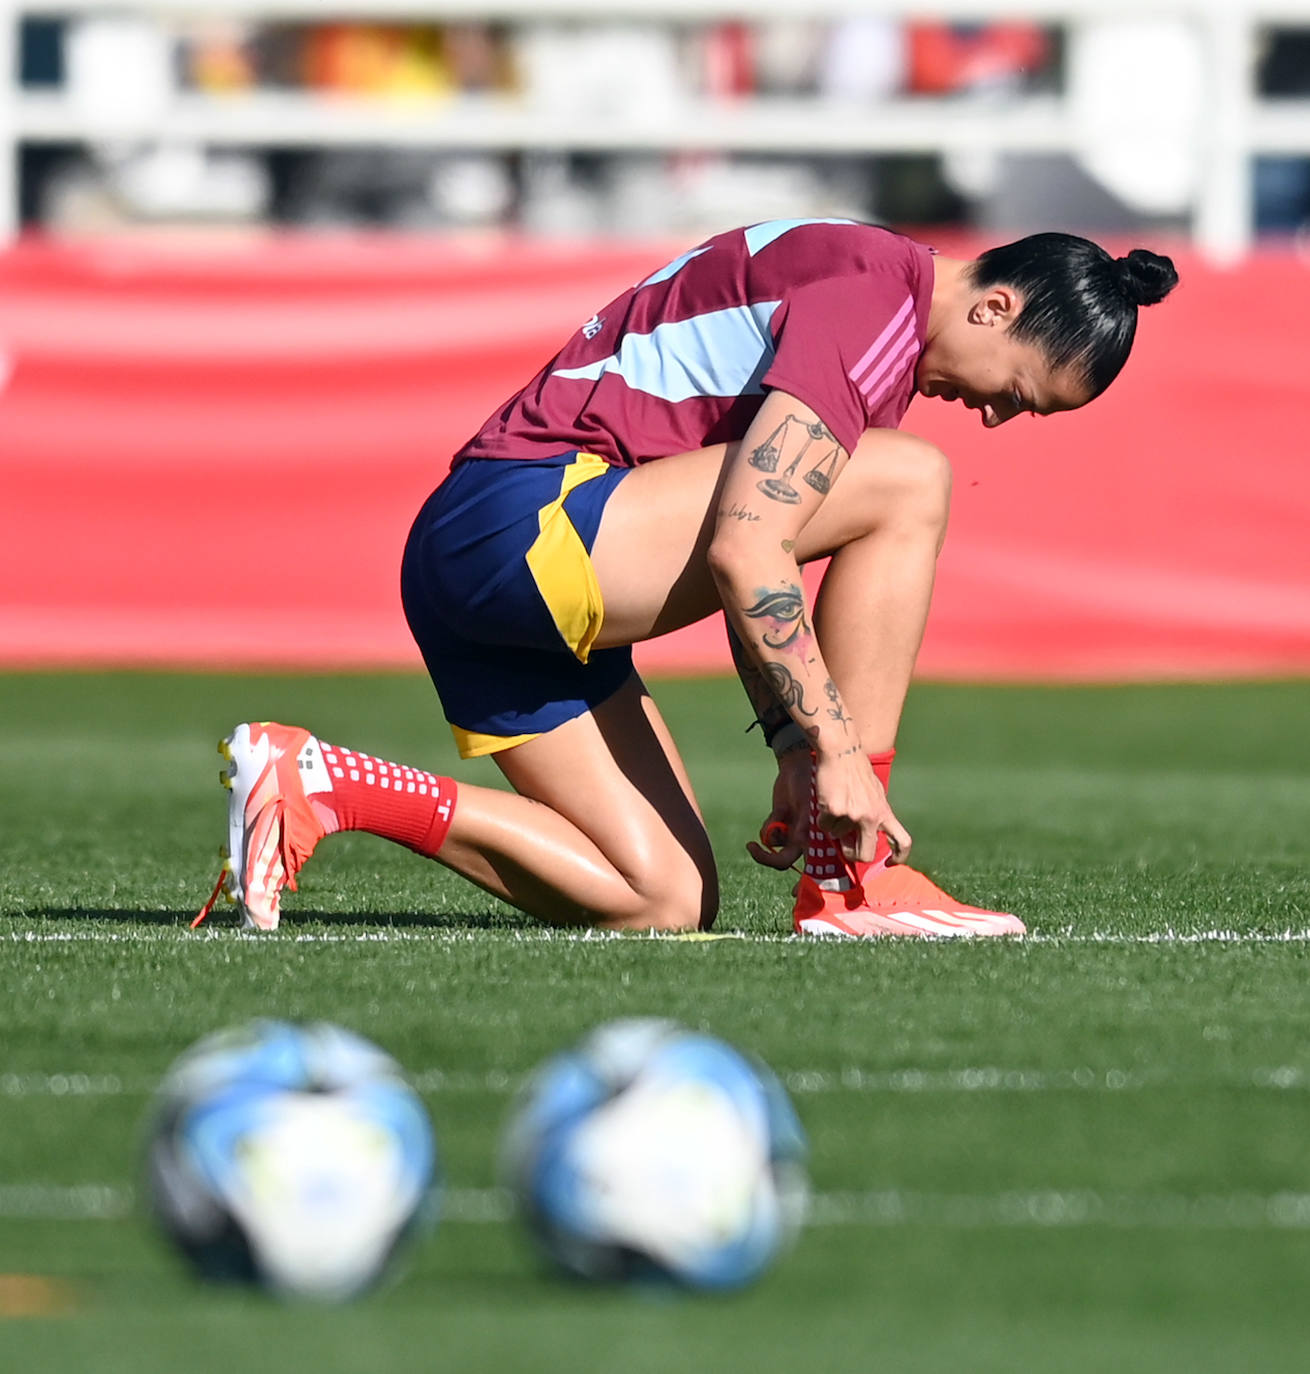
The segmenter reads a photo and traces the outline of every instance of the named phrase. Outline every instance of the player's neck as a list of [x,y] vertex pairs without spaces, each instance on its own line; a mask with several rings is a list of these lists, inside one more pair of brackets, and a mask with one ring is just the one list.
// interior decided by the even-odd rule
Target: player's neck
[[973,261],[936,256],[932,260],[934,276],[926,330],[926,341],[931,342],[949,318],[956,314],[965,295],[972,289],[968,274]]

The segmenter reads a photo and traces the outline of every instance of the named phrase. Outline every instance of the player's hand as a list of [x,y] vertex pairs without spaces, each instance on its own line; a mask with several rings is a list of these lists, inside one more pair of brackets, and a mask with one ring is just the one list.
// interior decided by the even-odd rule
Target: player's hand
[[792,867],[805,853],[808,841],[808,825],[812,767],[812,757],[807,749],[792,749],[778,759],[778,774],[774,784],[771,811],[760,829],[760,843],[748,842],[746,848],[757,863],[779,870]]
[[891,847],[891,863],[904,863],[909,856],[912,840],[891,809],[884,790],[866,756],[858,752],[818,758],[815,768],[819,826],[837,841],[848,861],[872,862],[880,834],[886,834]]

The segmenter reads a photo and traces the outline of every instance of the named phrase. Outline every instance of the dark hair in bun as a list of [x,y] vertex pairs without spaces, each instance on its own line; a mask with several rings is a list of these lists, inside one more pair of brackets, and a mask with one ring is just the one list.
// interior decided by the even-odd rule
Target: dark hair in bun
[[1120,276],[1121,286],[1130,303],[1136,306],[1154,305],[1165,298],[1178,282],[1178,276],[1171,259],[1143,249],[1133,249],[1124,257],[1115,260],[1114,265]]
[[1072,368],[1080,373],[1093,397],[1105,390],[1121,370],[1129,354],[1135,334],[1138,307],[1158,303],[1177,285],[1178,275],[1170,258],[1137,248],[1118,260],[1092,241],[1064,233],[1041,233],[983,252],[971,267],[972,282],[979,289],[1001,284],[1012,287],[1021,294],[1024,304],[1010,331],[1013,337],[1040,346],[1053,369]]

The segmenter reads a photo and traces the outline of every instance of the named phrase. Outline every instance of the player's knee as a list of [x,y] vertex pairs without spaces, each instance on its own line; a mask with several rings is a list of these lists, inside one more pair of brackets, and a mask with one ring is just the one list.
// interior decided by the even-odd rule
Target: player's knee
[[633,884],[642,899],[639,909],[627,923],[631,928],[678,932],[708,929],[717,915],[719,900],[717,873],[710,858],[695,859],[685,854],[677,861],[665,862]]
[[891,524],[907,532],[925,533],[941,542],[949,517],[953,470],[947,457],[937,446],[914,435],[899,432],[871,431],[860,444],[868,446],[868,462],[850,462],[840,480],[845,483],[844,504],[848,508],[867,509],[871,529],[885,529]]
[[716,880],[698,875],[678,891],[665,892],[649,903],[642,924],[643,928],[669,932],[688,932],[710,929],[718,913],[718,889]]
[[693,904],[676,902],[650,908],[646,917],[640,923],[640,929],[654,930],[666,933],[678,933],[691,932],[700,929],[700,920]]
[[948,457],[936,445],[912,435],[901,435],[900,453],[896,477],[898,507],[904,519],[916,521],[935,530],[944,531],[949,518],[952,484],[952,470]]

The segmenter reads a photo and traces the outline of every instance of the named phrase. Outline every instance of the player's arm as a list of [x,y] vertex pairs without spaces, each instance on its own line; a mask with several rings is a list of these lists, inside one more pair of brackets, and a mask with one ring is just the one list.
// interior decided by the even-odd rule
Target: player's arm
[[[752,729],[757,725],[763,730],[766,742],[770,743],[788,726],[794,724],[791,716],[769,684],[757,657],[745,647],[730,620],[725,622],[728,641],[735,668],[755,715]],[[808,749],[808,742],[802,734],[802,738]]]
[[766,690],[820,754],[839,754],[857,745],[853,726],[827,673],[812,627],[794,549],[799,534],[825,499],[826,491],[848,460],[848,454],[813,410],[785,392],[770,391],[736,452],[728,458],[707,557],[722,597],[728,623],[759,673],[742,678],[748,694],[757,703]]
[[861,747],[858,731],[825,665],[814,631],[794,550],[798,535],[821,505],[850,456],[821,419],[809,406],[786,393],[770,391],[736,452],[727,461],[708,557],[729,623],[775,699],[814,751],[820,813],[826,830],[845,841],[852,858],[871,859],[879,829],[892,836],[895,848],[908,845],[908,838],[894,817]]
[[761,864],[778,869],[789,868],[805,853],[809,827],[809,800],[812,767],[809,740],[769,685],[758,659],[744,646],[730,621],[724,621],[734,665],[756,716],[752,728],[758,724],[777,758],[778,772],[773,789],[771,811],[760,828],[760,843],[748,842],[748,852]]

